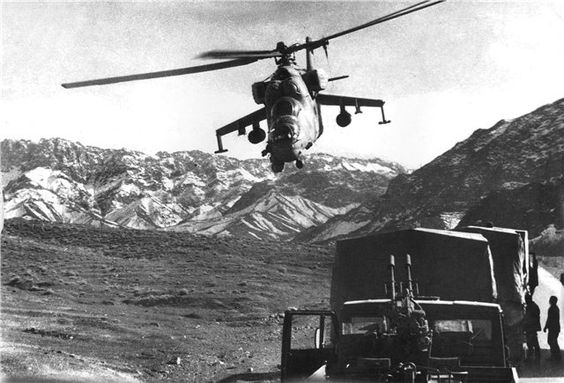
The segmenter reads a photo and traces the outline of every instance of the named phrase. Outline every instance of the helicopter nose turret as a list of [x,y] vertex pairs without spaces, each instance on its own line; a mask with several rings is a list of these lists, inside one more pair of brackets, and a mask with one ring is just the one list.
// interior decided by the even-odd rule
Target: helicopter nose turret
[[286,125],[282,125],[278,127],[277,127],[274,132],[272,141],[275,142],[286,141],[290,141],[293,137],[293,131],[292,126]]
[[287,142],[291,143],[296,140],[299,134],[299,125],[296,117],[292,116],[282,116],[275,121],[271,134],[270,141],[275,143],[288,141]]

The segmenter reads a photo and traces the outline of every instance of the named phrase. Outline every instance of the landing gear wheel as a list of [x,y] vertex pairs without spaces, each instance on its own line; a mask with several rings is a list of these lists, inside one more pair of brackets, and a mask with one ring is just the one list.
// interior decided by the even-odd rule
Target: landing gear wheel
[[295,165],[298,169],[302,169],[304,165],[304,162],[301,160],[296,160]]
[[284,167],[284,163],[272,163],[271,168],[274,173],[278,173],[282,171],[283,171]]

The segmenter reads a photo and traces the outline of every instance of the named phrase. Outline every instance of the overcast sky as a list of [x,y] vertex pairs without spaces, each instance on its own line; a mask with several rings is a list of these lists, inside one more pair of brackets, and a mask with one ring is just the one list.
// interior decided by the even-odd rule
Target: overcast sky
[[[197,149],[212,153],[215,148],[215,129],[259,108],[252,100],[251,84],[267,77],[276,67],[270,59],[247,66],[193,75],[65,90],[60,83],[206,64],[194,56],[209,49],[274,49],[277,42],[302,42],[307,35],[315,39],[349,28],[415,3],[371,1],[367,2],[23,2],[2,2],[2,70],[1,74],[2,100],[0,119],[2,137],[32,139],[61,137],[100,147],[137,149],[149,153]],[[416,169],[479,129],[489,128],[502,118],[512,119],[564,96],[564,1],[451,1],[330,41],[328,61],[322,51],[316,51],[316,64],[335,76],[347,74],[351,78],[333,83],[328,93],[384,99],[391,124],[378,126],[379,110],[365,108],[346,129],[333,122],[339,108],[324,107],[325,133],[310,151],[390,159]],[[259,156],[262,145],[252,146],[245,138],[234,135],[223,140],[231,155],[242,158]],[[297,56],[300,64],[305,65],[304,55]]]

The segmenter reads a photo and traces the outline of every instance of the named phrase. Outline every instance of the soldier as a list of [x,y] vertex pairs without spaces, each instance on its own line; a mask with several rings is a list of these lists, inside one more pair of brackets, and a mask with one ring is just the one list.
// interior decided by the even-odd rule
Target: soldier
[[558,337],[560,330],[560,326],[559,309],[557,305],[558,300],[556,296],[551,296],[549,300],[550,306],[548,310],[548,314],[545,326],[544,327],[544,332],[548,331],[547,341],[550,347],[551,355],[550,360],[561,361],[561,354],[560,349],[558,343]]
[[530,361],[534,360],[537,364],[540,360],[540,348],[537,335],[537,332],[541,330],[540,317],[540,310],[537,304],[532,299],[531,294],[526,294],[525,298],[526,304],[526,310],[523,325],[523,329],[525,332],[528,351],[527,354],[527,360]]

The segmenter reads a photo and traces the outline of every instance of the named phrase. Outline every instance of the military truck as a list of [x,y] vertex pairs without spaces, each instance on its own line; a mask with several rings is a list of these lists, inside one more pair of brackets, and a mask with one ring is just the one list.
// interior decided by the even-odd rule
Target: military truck
[[[360,381],[394,381],[513,382],[519,380],[511,361],[522,357],[523,337],[519,327],[530,268],[522,233],[509,230],[501,236],[518,250],[492,253],[488,240],[474,227],[463,232],[426,229],[413,229],[338,241],[332,276],[330,310],[324,311],[293,310],[285,313],[283,333],[281,373],[282,381],[307,380]],[[395,268],[395,258],[405,258],[405,268]],[[500,231],[488,227],[490,237]],[[511,271],[502,270],[500,265],[509,266]],[[503,301],[499,302],[498,292],[502,292]],[[516,243],[509,241],[510,235]]]

